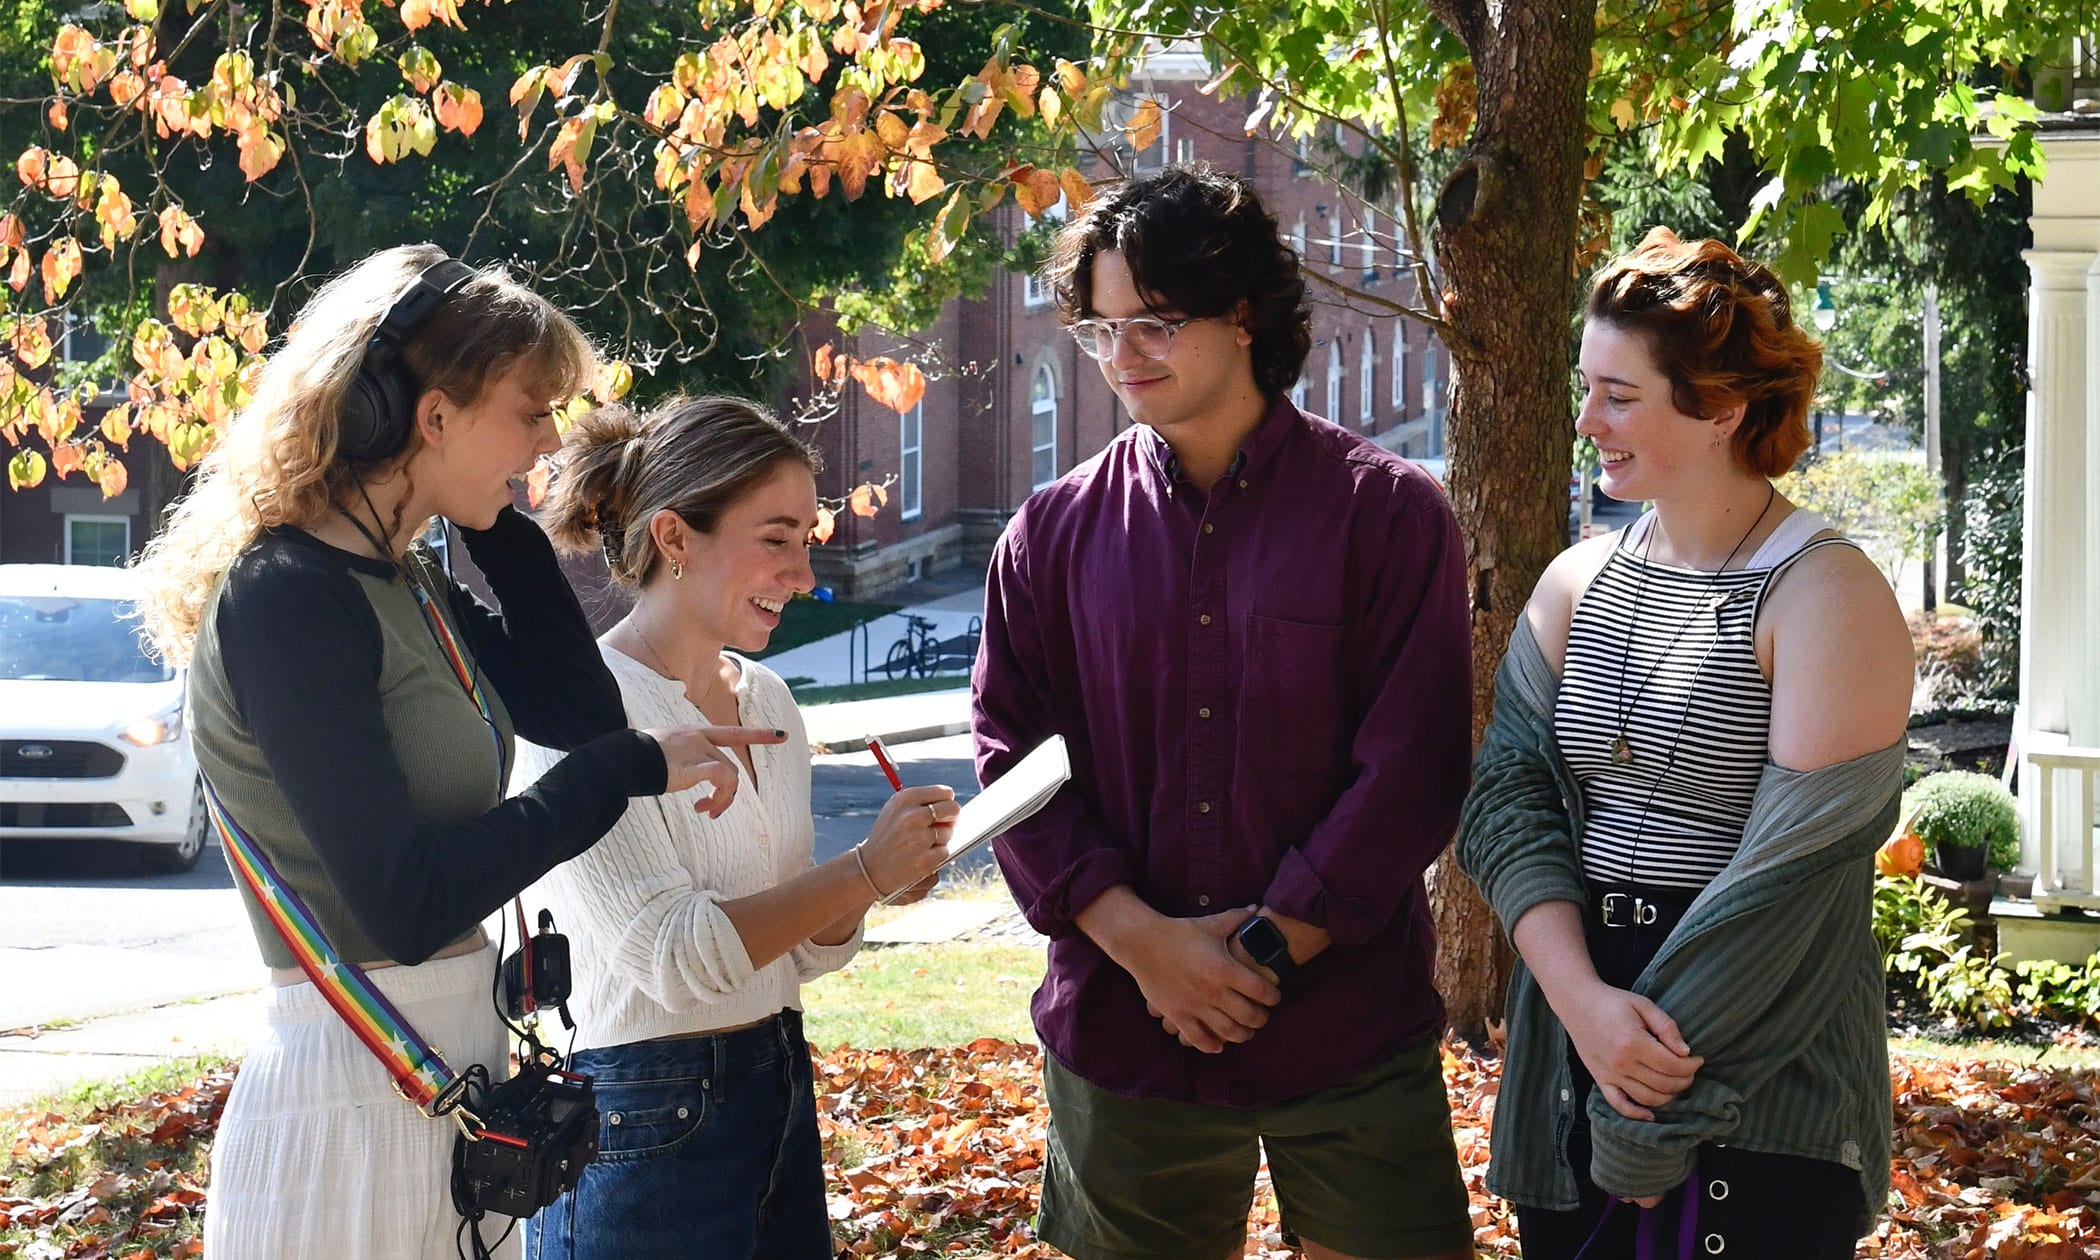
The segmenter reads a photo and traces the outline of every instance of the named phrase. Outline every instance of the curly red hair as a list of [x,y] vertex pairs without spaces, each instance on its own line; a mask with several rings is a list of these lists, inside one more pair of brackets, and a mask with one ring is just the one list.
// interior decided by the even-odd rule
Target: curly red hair
[[1631,252],[1607,264],[1593,281],[1586,317],[1644,334],[1659,369],[1671,380],[1674,407],[1683,414],[1705,420],[1740,403],[1746,410],[1730,441],[1738,463],[1759,476],[1776,477],[1788,471],[1813,442],[1806,420],[1822,365],[1822,345],[1793,323],[1787,291],[1768,268],[1745,260],[1723,243],[1709,239],[1682,241],[1667,227],[1654,227]]

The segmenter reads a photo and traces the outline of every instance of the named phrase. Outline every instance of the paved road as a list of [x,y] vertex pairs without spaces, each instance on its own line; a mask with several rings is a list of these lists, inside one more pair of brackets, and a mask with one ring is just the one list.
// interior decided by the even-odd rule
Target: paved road
[[[250,989],[262,982],[261,968],[226,865],[216,848],[206,853],[195,872],[178,876],[147,875],[115,845],[9,845],[0,851],[0,1031],[77,1019]],[[863,838],[890,791],[869,753],[818,757],[813,767],[819,860],[836,854]],[[893,749],[903,777],[910,783],[948,783],[965,799],[976,794],[967,735],[901,745]],[[959,861],[966,869],[990,862],[988,850]]]
[[0,1031],[252,988],[262,980],[260,964],[226,864],[216,848],[207,851],[195,870],[185,875],[148,875],[118,846],[88,844],[8,845],[0,853]]
[[[862,752],[815,758],[812,769],[817,857],[820,861],[842,852],[862,839],[892,791],[870,754]],[[945,784],[955,789],[958,799],[967,801],[977,793],[970,736],[957,735],[896,746],[891,749],[902,779],[908,784]],[[981,869],[992,861],[988,847],[959,859],[955,865],[966,871]]]

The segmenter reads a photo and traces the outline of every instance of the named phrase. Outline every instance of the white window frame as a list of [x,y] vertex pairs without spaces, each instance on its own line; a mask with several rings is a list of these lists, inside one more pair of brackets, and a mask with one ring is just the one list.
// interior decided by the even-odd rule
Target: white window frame
[[1343,252],[1341,213],[1338,207],[1330,217],[1327,226],[1327,263],[1334,268],[1342,266]]
[[1395,410],[1396,419],[1404,419],[1405,391],[1405,371],[1407,355],[1405,320],[1395,320],[1392,331],[1390,402]]
[[64,563],[69,565],[91,563],[75,558],[74,526],[78,524],[89,525],[117,525],[123,529],[123,539],[114,567],[127,567],[131,556],[131,520],[128,516],[99,514],[69,514],[63,518],[63,541]]
[[[1055,370],[1047,363],[1038,365],[1031,377],[1030,405],[1031,423],[1031,475],[1033,488],[1041,489],[1057,479],[1058,386]],[[1047,476],[1037,478],[1036,469],[1041,458],[1047,454],[1049,472]],[[1040,440],[1040,431],[1045,415],[1049,419],[1047,440]],[[1038,395],[1038,387],[1046,381],[1049,386]]]
[[898,496],[900,503],[900,518],[907,521],[918,519],[923,513],[924,399],[899,416],[899,436],[900,440]]
[[1324,418],[1337,422],[1341,412],[1341,397],[1343,368],[1339,337],[1329,341],[1330,352],[1328,358],[1326,377],[1326,407]]
[[[1023,300],[1025,308],[1034,309],[1049,305],[1052,299],[1050,287],[1046,284],[1038,271],[1023,272]],[[1069,218],[1069,204],[1065,195],[1060,193],[1058,200],[1046,209],[1036,221],[1063,222]]]
[[1359,402],[1358,417],[1360,424],[1368,425],[1373,417],[1373,402],[1375,375],[1375,330],[1367,326],[1362,342],[1359,369]]
[[1301,373],[1291,390],[1289,395],[1293,404],[1301,410],[1305,409],[1309,388],[1309,383],[1306,377]]
[[1193,139],[1185,137],[1175,141],[1174,160],[1177,165],[1185,165],[1195,160],[1195,148]]
[[1305,214],[1300,212],[1291,230],[1291,244],[1298,261],[1302,264],[1307,260],[1307,222]]
[[1361,266],[1366,273],[1375,271],[1377,263],[1375,238],[1377,227],[1377,211],[1367,208],[1362,226],[1362,238],[1360,246]]
[[1439,413],[1441,401],[1438,384],[1438,359],[1433,345],[1425,351],[1423,358],[1422,411],[1425,417],[1433,417]]

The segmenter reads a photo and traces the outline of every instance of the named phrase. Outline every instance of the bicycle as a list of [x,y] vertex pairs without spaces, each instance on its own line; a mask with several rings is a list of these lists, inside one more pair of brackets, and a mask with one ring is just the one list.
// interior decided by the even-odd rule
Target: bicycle
[[902,636],[891,645],[886,655],[884,669],[888,677],[906,676],[931,677],[941,664],[941,645],[934,635],[935,624],[929,619],[906,613],[907,626]]

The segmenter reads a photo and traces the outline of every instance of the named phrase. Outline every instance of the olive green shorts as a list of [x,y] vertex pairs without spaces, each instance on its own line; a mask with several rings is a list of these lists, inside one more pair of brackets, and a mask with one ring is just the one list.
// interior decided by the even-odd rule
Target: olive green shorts
[[1124,1097],[1096,1087],[1044,1056],[1045,1089],[1051,1113],[1037,1236],[1078,1260],[1219,1260],[1242,1244],[1260,1155],[1266,1152],[1285,1231],[1353,1257],[1401,1258],[1471,1251],[1472,1236],[1468,1199],[1455,1151],[1437,1038],[1426,1035],[1353,1079],[1280,1104],[1250,1109]]

